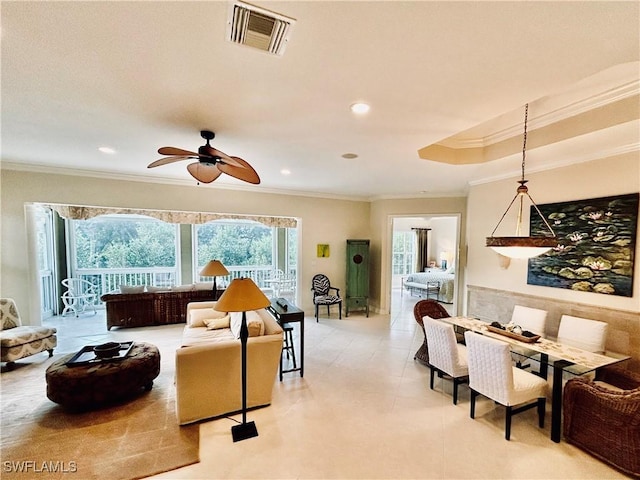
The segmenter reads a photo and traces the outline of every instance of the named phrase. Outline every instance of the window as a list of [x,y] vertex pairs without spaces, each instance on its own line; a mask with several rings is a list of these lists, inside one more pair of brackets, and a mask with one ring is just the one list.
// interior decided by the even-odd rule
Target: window
[[415,272],[415,236],[414,232],[393,232],[393,247],[392,270],[392,275],[403,275]]
[[144,216],[134,215],[105,215],[86,220],[69,220],[70,238],[70,276],[79,277],[89,281],[96,286],[100,294],[118,289],[120,285],[143,285],[166,286],[174,284],[179,280],[177,258],[177,245],[178,231],[177,226]]

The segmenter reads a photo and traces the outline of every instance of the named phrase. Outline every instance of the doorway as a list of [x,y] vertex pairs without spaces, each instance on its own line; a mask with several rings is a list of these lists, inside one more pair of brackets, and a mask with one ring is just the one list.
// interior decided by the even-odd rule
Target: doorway
[[[411,284],[423,282],[437,282],[439,290],[435,298],[444,306],[451,315],[456,315],[458,310],[458,280],[460,215],[439,215],[426,214],[410,216],[391,216],[391,252],[389,305],[391,314],[409,310],[418,301],[427,297],[427,289],[411,288]],[[419,254],[418,236],[419,232],[426,241],[426,245],[422,245],[422,254]],[[418,261],[422,262],[420,268],[416,265]],[[434,294],[429,294],[428,298],[434,298]]]

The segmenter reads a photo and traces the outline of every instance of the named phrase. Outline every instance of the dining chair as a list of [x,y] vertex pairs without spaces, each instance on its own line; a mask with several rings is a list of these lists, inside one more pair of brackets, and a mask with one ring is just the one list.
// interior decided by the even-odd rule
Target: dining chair
[[480,394],[506,407],[505,432],[505,439],[510,440],[512,415],[537,407],[539,428],[544,428],[546,397],[548,387],[546,381],[538,376],[521,369],[512,366],[509,344],[468,330],[465,334],[469,375],[470,401],[470,417],[475,419],[475,411],[476,397]]
[[453,379],[453,404],[456,405],[458,397],[458,384],[468,382],[468,375],[467,354],[465,346],[457,343],[453,325],[444,323],[429,317],[424,317],[423,322],[428,345],[430,374],[430,389],[434,390],[434,377],[437,371],[439,379],[446,375]]
[[548,312],[543,310],[519,305],[515,305],[512,314],[511,321],[510,323],[520,326],[523,330],[527,330],[543,337],[545,336],[546,321]]
[[560,322],[557,340],[560,343],[576,347],[594,353],[604,353],[605,349],[606,337],[608,324],[604,322],[566,315],[562,315]]
[[[414,306],[413,311],[414,317],[416,322],[423,331],[424,339],[422,344],[415,354],[413,358],[428,366],[429,364],[429,354],[426,334],[424,329],[423,320],[425,317],[429,317],[433,319],[437,319],[450,317],[450,315],[443,305],[435,300],[426,299],[418,301]],[[464,343],[464,338],[462,334],[456,333],[456,338],[459,343]]]
[[[515,305],[512,314],[510,323],[520,326],[523,331],[529,331],[538,335],[545,337],[546,320],[548,312],[544,310],[519,305]],[[518,368],[528,368],[532,365],[528,363],[524,364],[523,365],[521,356],[513,354],[514,359]]]

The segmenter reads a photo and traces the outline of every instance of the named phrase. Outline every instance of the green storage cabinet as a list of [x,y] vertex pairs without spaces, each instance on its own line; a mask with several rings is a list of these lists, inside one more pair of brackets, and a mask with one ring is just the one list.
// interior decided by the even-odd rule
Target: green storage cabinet
[[348,316],[351,310],[356,310],[365,309],[367,318],[369,315],[369,271],[370,255],[369,250],[370,244],[370,240],[350,239],[347,243],[346,303],[345,315]]

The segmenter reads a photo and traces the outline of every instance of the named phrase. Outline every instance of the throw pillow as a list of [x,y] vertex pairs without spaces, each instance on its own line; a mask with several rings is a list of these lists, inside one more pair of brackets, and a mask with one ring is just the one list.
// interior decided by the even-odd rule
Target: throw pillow
[[207,290],[212,291],[213,289],[213,282],[198,282],[193,284],[193,289],[196,290]]
[[207,330],[213,330],[226,328],[230,328],[230,317],[228,313],[224,317],[220,318],[213,318],[205,319],[204,322],[206,326]]
[[193,328],[198,327],[207,327],[205,320],[214,319],[220,319],[226,316],[228,314],[226,312],[222,312],[215,310],[211,307],[207,308],[191,309],[189,315],[189,326]]
[[119,287],[121,293],[126,294],[144,293],[145,285],[135,286],[120,285]]
[[153,292],[158,292],[169,291],[169,288],[167,287],[162,287],[147,285],[146,288],[146,292],[155,293]]
[[[246,319],[249,337],[264,335],[264,323],[259,314],[255,311],[248,311],[246,314]],[[240,332],[242,317],[242,312],[230,312],[230,327],[234,336],[240,339]]]
[[177,286],[175,285],[171,286],[170,290],[176,292],[193,291],[194,289],[193,283],[188,285],[183,285]]

